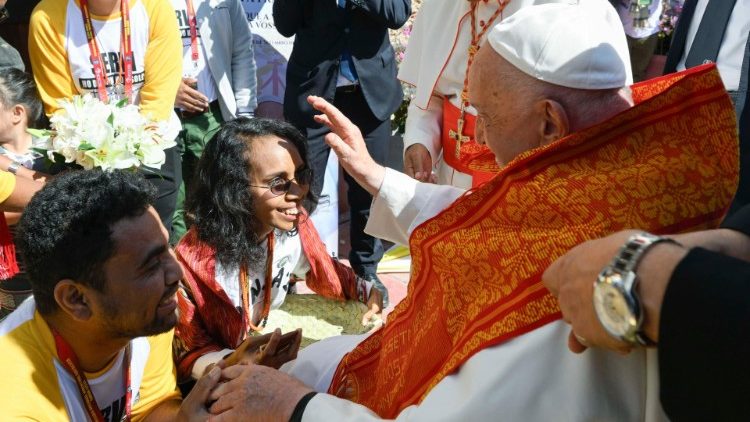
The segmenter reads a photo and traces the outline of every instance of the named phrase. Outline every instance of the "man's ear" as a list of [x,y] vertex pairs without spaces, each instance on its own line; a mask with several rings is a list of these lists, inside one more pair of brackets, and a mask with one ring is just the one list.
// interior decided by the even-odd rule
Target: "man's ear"
[[563,106],[557,101],[550,99],[544,99],[537,104],[541,115],[541,120],[539,128],[539,132],[540,146],[547,145],[570,134],[570,123],[566,112]]
[[70,279],[65,279],[58,282],[54,290],[54,297],[61,311],[76,320],[83,321],[90,319],[93,314],[90,304],[90,290]]

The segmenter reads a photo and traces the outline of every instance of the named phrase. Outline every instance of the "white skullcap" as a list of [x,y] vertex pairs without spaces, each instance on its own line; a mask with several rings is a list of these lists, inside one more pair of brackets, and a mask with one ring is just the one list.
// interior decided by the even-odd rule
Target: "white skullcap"
[[534,78],[554,84],[577,89],[602,89],[619,88],[632,84],[632,74],[627,43],[622,23],[617,13],[607,0],[569,0],[560,2],[523,7],[513,15],[497,24],[488,35],[488,42],[497,53],[520,70]]

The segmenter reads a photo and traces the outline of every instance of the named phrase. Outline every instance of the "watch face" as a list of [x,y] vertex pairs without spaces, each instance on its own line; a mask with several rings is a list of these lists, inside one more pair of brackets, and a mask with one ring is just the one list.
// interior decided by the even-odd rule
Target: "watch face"
[[615,274],[606,277],[601,281],[596,284],[594,291],[594,306],[600,321],[605,329],[615,336],[621,338],[630,335],[637,326],[637,322],[632,307],[622,289],[622,281],[619,275]]

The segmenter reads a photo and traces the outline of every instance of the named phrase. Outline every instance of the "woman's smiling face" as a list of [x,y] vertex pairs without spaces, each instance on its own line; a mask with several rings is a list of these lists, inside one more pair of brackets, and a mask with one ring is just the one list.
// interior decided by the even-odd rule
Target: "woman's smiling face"
[[[297,175],[306,168],[297,148],[290,142],[276,136],[270,135],[253,140],[249,154],[250,174],[249,172],[250,187],[256,218],[258,218],[258,237],[263,238],[275,228],[284,231],[293,230],[297,225],[299,216],[302,212],[302,202],[309,189],[309,184],[297,182]],[[270,186],[293,180],[286,193],[277,195],[271,191]]]

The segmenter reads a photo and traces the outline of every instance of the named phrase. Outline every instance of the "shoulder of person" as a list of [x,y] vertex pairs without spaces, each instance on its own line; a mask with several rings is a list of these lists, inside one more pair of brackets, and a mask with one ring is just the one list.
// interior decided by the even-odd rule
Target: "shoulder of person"
[[68,1],[50,0],[43,0],[37,4],[37,5],[32,12],[30,19],[30,25],[39,24],[42,22],[62,23],[65,19],[62,19],[65,15],[67,11]]

